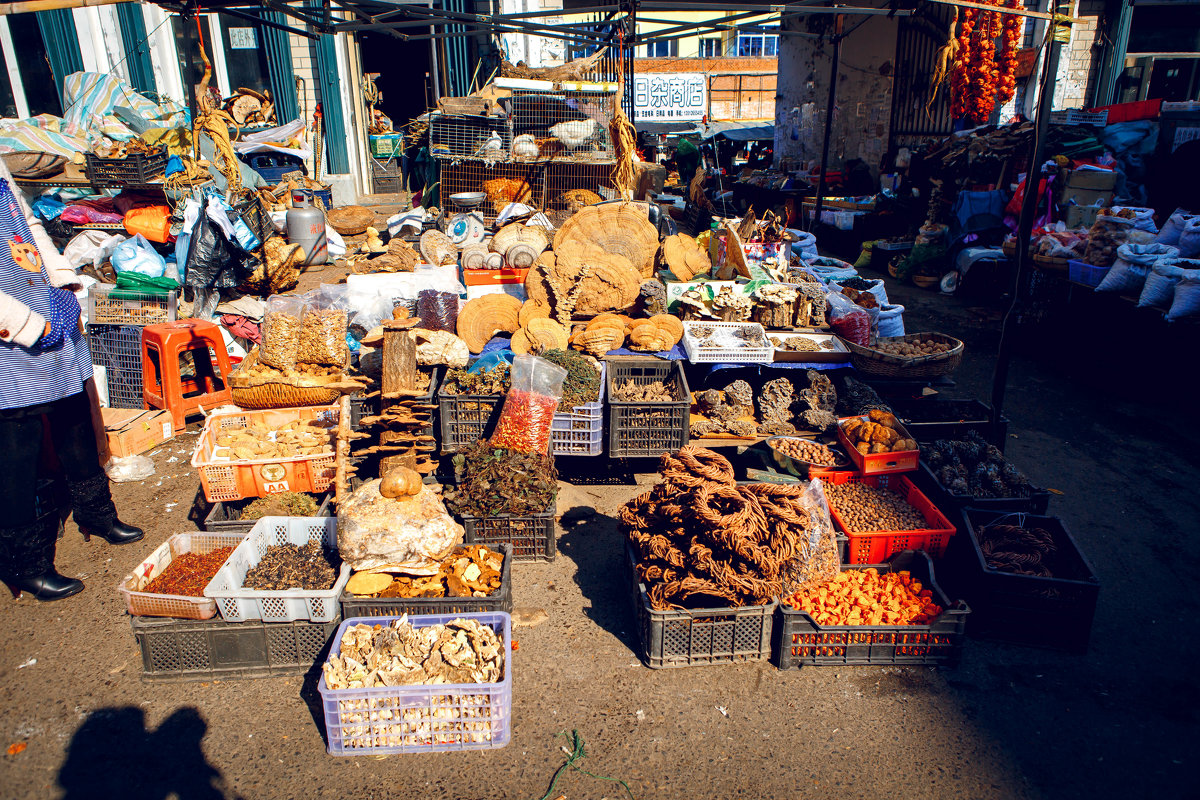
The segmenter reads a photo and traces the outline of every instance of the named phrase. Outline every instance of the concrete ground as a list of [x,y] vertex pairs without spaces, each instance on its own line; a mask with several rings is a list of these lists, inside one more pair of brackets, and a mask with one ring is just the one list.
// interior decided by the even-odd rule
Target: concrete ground
[[[114,486],[123,517],[148,529],[146,542],[122,548],[82,540],[71,522],[59,550],[58,567],[88,583],[83,595],[61,602],[1,601],[0,748],[15,754],[0,755],[0,795],[15,798],[315,797],[594,798],[625,796],[623,786],[568,770],[548,792],[573,729],[586,741],[585,771],[625,781],[637,798],[1037,798],[1186,796],[1196,793],[1188,762],[1194,756],[1200,695],[1191,674],[1200,654],[1192,630],[1196,614],[1198,437],[1185,416],[1194,384],[1183,374],[1196,360],[1177,358],[1175,373],[1150,381],[1158,367],[1132,358],[1081,360],[1101,329],[1125,322],[1106,318],[1027,345],[1012,369],[1006,414],[1012,419],[1007,453],[1035,482],[1057,489],[1050,508],[1066,520],[1103,582],[1089,652],[1080,656],[969,639],[961,665],[954,669],[858,667],[781,672],[768,663],[659,671],[642,667],[635,652],[637,636],[621,578],[621,541],[613,515],[640,487],[581,485],[565,488],[558,508],[592,507],[598,514],[558,533],[559,557],[550,564],[521,564],[513,570],[515,604],[548,612],[544,625],[515,629],[513,739],[504,749],[456,754],[343,758],[326,755],[315,676],[154,685],[140,681],[141,659],[115,584],[169,534],[195,528],[188,516],[199,481],[187,464],[196,435],[184,435],[153,453],[157,474],[141,483]],[[889,285],[893,299],[908,305],[908,330],[941,330],[966,339],[968,347],[955,392],[962,397],[988,397],[998,325],[993,315],[959,299]]]

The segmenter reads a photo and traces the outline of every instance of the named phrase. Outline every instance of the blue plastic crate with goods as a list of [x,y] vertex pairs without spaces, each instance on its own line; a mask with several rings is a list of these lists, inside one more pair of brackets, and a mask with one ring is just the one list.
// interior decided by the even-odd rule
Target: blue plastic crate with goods
[[[452,615],[419,615],[406,618],[416,628],[449,623],[456,619],[473,620],[495,632],[499,640],[503,674],[497,683],[423,684],[331,690],[323,673],[319,685],[329,754],[341,756],[447,752],[501,748],[509,743],[512,731],[511,617],[503,611]],[[399,617],[346,618],[336,633],[330,652],[330,658],[340,655],[345,634],[353,625],[392,625]]]
[[1094,288],[1100,284],[1111,268],[1095,266],[1082,261],[1074,260],[1068,260],[1068,277],[1071,282],[1080,284]]

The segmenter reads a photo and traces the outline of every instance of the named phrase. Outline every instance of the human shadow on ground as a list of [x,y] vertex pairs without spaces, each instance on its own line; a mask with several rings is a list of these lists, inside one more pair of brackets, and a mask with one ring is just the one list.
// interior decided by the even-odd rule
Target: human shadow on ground
[[154,730],[147,729],[144,710],[132,706],[100,708],[92,712],[74,734],[57,777],[65,800],[83,800],[87,798],[121,798],[125,800],[164,800],[170,796],[182,800],[231,800],[240,797],[229,790],[220,771],[208,762],[201,745],[209,725],[195,707],[178,708]]
[[558,549],[577,564],[576,581],[585,599],[591,604],[583,609],[585,616],[613,635],[634,652],[638,652],[638,638],[635,619],[630,605],[624,540],[619,531],[618,521],[613,517],[596,513],[588,515],[589,509],[582,511],[566,509],[560,522],[563,532],[558,541]]

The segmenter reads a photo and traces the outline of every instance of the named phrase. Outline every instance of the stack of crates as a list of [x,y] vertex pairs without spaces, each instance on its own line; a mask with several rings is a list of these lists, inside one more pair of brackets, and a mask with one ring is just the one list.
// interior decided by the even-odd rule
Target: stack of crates
[[104,367],[109,406],[113,408],[143,409],[143,369],[141,353],[142,329],[149,324],[176,320],[177,293],[173,291],[161,295],[124,290],[116,291],[114,285],[96,284],[89,291],[87,336],[93,365]]

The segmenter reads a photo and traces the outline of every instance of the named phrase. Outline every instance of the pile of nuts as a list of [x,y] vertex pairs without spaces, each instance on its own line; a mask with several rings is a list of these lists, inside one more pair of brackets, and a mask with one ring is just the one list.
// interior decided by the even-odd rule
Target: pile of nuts
[[951,343],[932,339],[918,338],[916,339],[877,343],[872,349],[885,353],[905,357],[915,357],[940,354],[949,352],[956,346]]
[[845,459],[825,445],[813,441],[796,438],[777,438],[769,440],[769,445],[776,451],[797,460],[821,466],[833,467],[846,465]]
[[929,530],[930,526],[920,512],[909,504],[902,496],[891,490],[859,483],[850,482],[839,485],[827,484],[825,490],[830,506],[839,516],[842,524],[847,532],[856,532]]

